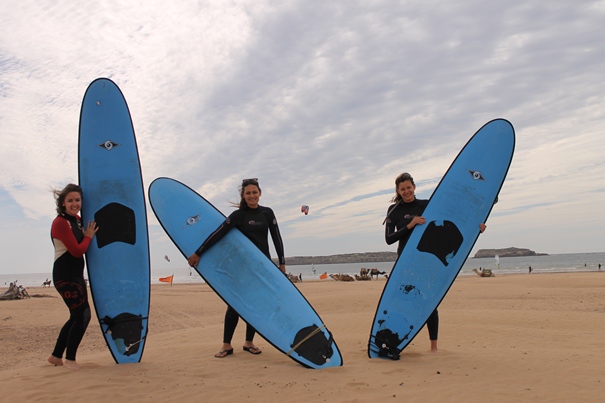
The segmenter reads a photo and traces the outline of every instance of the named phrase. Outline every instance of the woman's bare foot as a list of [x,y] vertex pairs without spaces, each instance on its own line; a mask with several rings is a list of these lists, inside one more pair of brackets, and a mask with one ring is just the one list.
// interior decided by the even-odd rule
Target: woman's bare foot
[[437,341],[438,340],[431,340],[430,342],[431,346],[431,350],[429,350],[433,353],[437,353],[438,352]]
[[68,369],[72,371],[77,371],[81,368],[80,367],[76,361],[65,359],[64,362],[63,366]]
[[63,366],[63,360],[52,355],[50,355],[47,360],[49,363],[55,366]]

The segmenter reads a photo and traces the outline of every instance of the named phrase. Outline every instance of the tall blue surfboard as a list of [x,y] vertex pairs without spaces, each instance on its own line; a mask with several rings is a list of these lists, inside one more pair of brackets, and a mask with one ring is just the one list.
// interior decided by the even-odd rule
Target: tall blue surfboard
[[401,351],[410,343],[445,296],[462,267],[479,235],[479,225],[486,222],[506,176],[513,156],[515,141],[514,129],[508,120],[497,119],[487,123],[475,133],[458,155],[434,191],[423,214],[427,223],[415,227],[404,249],[395,264],[385,286],[374,318],[368,346],[368,354],[370,358],[380,357],[398,359]]
[[[343,365],[342,358],[332,336],[318,315],[300,292],[282,272],[247,238],[238,229],[234,229],[202,255],[196,270],[224,301],[236,310],[245,321],[255,327],[258,333],[279,350],[305,367],[318,369]],[[205,199],[184,184],[168,178],[158,178],[151,183],[148,193],[152,209],[166,232],[185,257],[190,256],[214,230],[218,228],[225,219],[224,215]]]
[[86,254],[86,260],[91,292],[96,313],[109,350],[117,363],[133,363],[141,360],[148,328],[148,319],[150,295],[150,265],[146,210],[140,163],[134,131],[128,107],[120,89],[110,79],[100,78],[91,83],[85,93],[81,110],[79,134],[79,179],[83,192],[82,218],[84,225],[90,220],[95,220],[99,228]]

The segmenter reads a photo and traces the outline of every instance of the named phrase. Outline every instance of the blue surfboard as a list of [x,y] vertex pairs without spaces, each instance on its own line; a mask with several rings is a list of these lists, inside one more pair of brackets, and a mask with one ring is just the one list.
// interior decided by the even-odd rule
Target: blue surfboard
[[374,318],[368,346],[368,354],[370,358],[380,357],[398,359],[401,351],[410,343],[445,296],[462,267],[479,235],[479,224],[486,222],[506,176],[513,156],[515,141],[514,129],[508,120],[497,119],[489,122],[473,135],[458,155],[434,191],[423,215],[427,220],[426,224],[415,227],[403,251],[395,263],[384,289]]
[[79,179],[83,192],[82,218],[84,224],[90,220],[95,220],[99,229],[85,254],[91,292],[97,316],[108,347],[117,364],[137,362],[141,360],[148,328],[148,319],[150,295],[150,265],[146,210],[142,177],[135,135],[128,107],[120,89],[110,79],[100,78],[91,83],[85,93],[81,110],[79,134]]
[[[241,317],[255,328],[260,335],[279,350],[305,367],[319,369],[343,365],[343,361],[338,348],[332,336],[310,304],[285,275],[247,238],[238,229],[234,229],[202,255],[196,270],[221,298],[236,310]],[[148,191],[151,206],[161,225],[185,257],[190,256],[212,232],[218,228],[225,219],[224,215],[200,195],[182,183],[168,178],[158,178],[151,183]]]

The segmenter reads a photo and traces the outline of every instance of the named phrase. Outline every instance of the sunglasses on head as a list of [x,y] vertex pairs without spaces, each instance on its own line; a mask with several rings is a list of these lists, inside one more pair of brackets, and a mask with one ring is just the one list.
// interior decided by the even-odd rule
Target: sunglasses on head
[[253,185],[257,185],[258,187],[258,178],[252,178],[248,179],[244,179],[242,182],[242,186],[247,186],[252,184]]

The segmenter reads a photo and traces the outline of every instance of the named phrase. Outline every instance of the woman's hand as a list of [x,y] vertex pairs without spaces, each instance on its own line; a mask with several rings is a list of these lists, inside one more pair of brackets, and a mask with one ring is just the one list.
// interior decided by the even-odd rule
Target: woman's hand
[[483,223],[482,223],[480,224],[479,225],[480,229],[480,233],[483,233],[485,231],[486,227],[487,226]]
[[93,219],[93,221],[88,220],[87,227],[83,231],[84,236],[87,237],[93,238],[95,234],[98,230],[98,226],[97,228],[96,223]]
[[187,261],[188,261],[189,266],[194,267],[192,268],[197,268],[200,258],[196,253],[195,253],[190,256],[189,256]]
[[426,219],[424,217],[420,216],[416,216],[407,224],[407,228],[410,230],[411,230],[417,225],[421,225],[426,223]]

